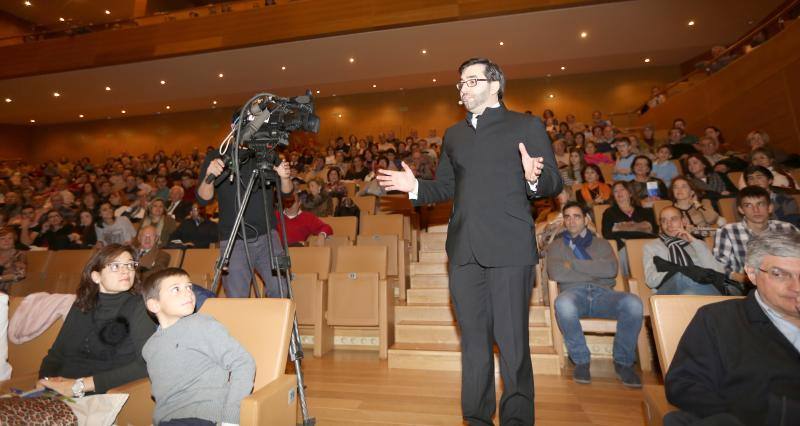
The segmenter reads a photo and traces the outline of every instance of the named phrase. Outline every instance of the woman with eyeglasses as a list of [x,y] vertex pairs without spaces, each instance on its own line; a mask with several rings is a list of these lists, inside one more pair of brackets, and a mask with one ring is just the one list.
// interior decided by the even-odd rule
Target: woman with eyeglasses
[[143,345],[156,329],[156,325],[148,315],[136,281],[136,266],[133,248],[111,243],[93,255],[83,270],[76,301],[71,308],[56,340],[41,364],[38,384],[68,397],[78,397],[92,393],[104,393],[115,387],[147,376],[146,365],[141,355]]

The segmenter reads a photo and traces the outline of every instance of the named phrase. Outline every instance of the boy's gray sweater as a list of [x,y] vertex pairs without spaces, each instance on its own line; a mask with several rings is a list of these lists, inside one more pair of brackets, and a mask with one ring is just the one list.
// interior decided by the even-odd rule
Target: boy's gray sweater
[[167,329],[159,328],[144,345],[142,352],[152,385],[152,394],[156,402],[153,424],[172,419],[196,417],[219,423],[239,424],[239,409],[241,400],[252,392],[256,364],[252,357],[228,332],[223,325],[210,316],[199,314],[194,314],[180,319]]

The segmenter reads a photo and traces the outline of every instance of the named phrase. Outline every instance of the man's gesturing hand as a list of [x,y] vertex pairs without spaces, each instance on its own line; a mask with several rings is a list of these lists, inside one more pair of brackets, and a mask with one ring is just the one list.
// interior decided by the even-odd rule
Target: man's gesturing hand
[[543,166],[543,157],[531,157],[528,153],[523,143],[519,143],[519,149],[522,161],[523,168],[526,180],[531,183],[536,182],[541,174]]
[[403,171],[394,171],[382,169],[378,170],[377,181],[378,179],[380,185],[388,191],[400,191],[408,193],[413,191],[416,183],[416,179],[412,171],[406,163],[402,162]]

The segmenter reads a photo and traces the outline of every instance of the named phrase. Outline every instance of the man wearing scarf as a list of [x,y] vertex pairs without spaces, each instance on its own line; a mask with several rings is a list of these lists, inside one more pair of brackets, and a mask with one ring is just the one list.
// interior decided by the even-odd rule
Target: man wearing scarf
[[644,246],[643,257],[646,285],[659,295],[670,294],[721,295],[714,285],[700,283],[681,272],[670,273],[665,271],[659,271],[654,260],[657,256],[675,265],[686,267],[696,266],[719,272],[723,272],[723,266],[716,260],[704,241],[693,237],[690,233],[686,231],[681,213],[677,208],[670,206],[661,210],[659,218],[662,232],[657,239]]
[[609,243],[605,240],[595,236],[586,228],[589,219],[587,207],[576,202],[568,202],[562,210],[566,230],[548,246],[546,255],[548,276],[558,283],[559,294],[555,301],[555,314],[558,325],[563,334],[569,357],[576,366],[572,377],[577,383],[586,384],[591,383],[590,366],[590,355],[580,323],[580,318],[600,318],[616,320],[617,326],[613,348],[613,356],[616,374],[625,386],[637,388],[642,386],[640,379],[632,367],[636,357],[636,345],[643,319],[643,308],[641,300],[633,294],[614,291],[618,267],[616,257]]

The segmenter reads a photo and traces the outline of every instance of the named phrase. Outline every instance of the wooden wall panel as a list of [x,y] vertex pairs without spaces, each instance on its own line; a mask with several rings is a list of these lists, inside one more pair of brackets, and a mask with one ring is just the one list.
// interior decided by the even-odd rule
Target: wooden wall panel
[[0,160],[14,160],[28,157],[30,153],[32,138],[32,132],[30,127],[24,126],[0,124]]
[[799,111],[800,107],[800,21],[796,20],[789,23],[786,29],[747,55],[739,59],[720,71],[698,82],[684,91],[671,96],[665,104],[647,113],[639,119],[640,124],[653,123],[658,128],[669,128],[674,117],[683,117],[687,119],[688,128],[691,133],[700,134],[706,125],[715,125],[721,128],[732,148],[746,150],[745,135],[754,128],[767,131],[775,145],[789,152],[797,152],[800,141]]
[[[159,149],[188,151],[195,147],[202,149],[209,145],[216,146],[227,132],[232,110],[228,107],[210,110],[37,127],[33,135],[31,156],[36,160],[56,159],[64,155],[72,158],[86,156],[96,160],[124,152],[134,153],[153,152]],[[406,136],[411,129],[417,129],[420,136],[427,136],[429,129],[438,129],[440,137],[445,129],[464,116],[464,109],[457,104],[458,98],[455,87],[438,87],[423,89],[321,98],[316,101],[317,112],[321,119],[321,130],[316,139],[322,143],[338,136],[377,134],[392,130],[399,136]],[[583,75],[571,75],[549,79],[510,80],[506,85],[506,103],[509,108],[519,111],[531,110],[538,115],[546,108],[552,108],[561,119],[568,113],[574,113],[582,122],[588,122],[593,109],[605,111],[627,111],[641,104],[649,95],[651,86],[660,85],[677,77],[677,67],[633,69]],[[547,97],[548,92],[557,95],[552,99]]]

